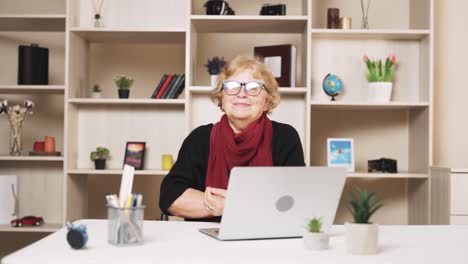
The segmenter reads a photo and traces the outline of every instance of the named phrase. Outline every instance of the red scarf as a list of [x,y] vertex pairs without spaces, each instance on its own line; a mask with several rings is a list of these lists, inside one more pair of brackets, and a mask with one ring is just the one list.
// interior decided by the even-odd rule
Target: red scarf
[[229,123],[226,115],[223,115],[220,121],[213,126],[210,137],[210,148],[207,173],[205,187],[211,187],[227,189],[229,174],[232,168],[236,166],[272,166],[272,151],[271,147],[272,137],[272,122],[264,113],[260,118],[249,125],[245,130],[238,134],[235,134]]

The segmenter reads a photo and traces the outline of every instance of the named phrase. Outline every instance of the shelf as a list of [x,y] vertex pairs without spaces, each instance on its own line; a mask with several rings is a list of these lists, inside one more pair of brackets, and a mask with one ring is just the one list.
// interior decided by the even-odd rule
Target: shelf
[[312,29],[312,39],[349,39],[353,40],[374,39],[404,40],[420,40],[425,38],[430,34],[430,30],[368,30],[354,29],[350,30],[336,29]]
[[381,103],[359,102],[355,102],[333,101],[311,101],[311,107],[316,108],[342,109],[366,109],[370,110],[385,109],[410,109],[427,107],[429,106],[429,102],[418,102],[414,103],[406,102],[395,102]]
[[419,178],[424,179],[429,177],[428,174],[418,173],[410,173],[406,172],[398,173],[374,173],[360,172],[357,172],[353,173],[347,173],[346,177],[349,178]]
[[0,161],[35,161],[52,162],[63,161],[64,158],[61,156],[0,156]]
[[193,25],[198,33],[304,33],[307,23],[307,16],[230,16],[220,16],[192,15],[190,17]]
[[13,227],[10,225],[0,225],[0,232],[38,232],[38,233],[42,232],[47,233],[51,233],[57,231],[62,228],[62,224],[42,224],[44,225],[38,227],[34,226],[28,227],[30,226],[24,227]]
[[89,105],[184,105],[186,100],[182,99],[102,99],[80,98],[74,98],[67,101],[72,104]]
[[97,43],[176,43],[185,44],[185,29],[180,29],[176,28],[172,29],[164,29],[160,30],[132,28],[124,29],[100,28],[71,28],[69,32],[74,33],[90,42]]
[[[307,89],[303,87],[293,87],[295,88],[287,87],[280,87],[279,90],[280,94],[285,94],[283,95],[292,94],[306,94]],[[193,86],[190,88],[190,92],[195,93],[209,93],[211,92],[213,88],[209,86]]]
[[11,93],[20,94],[64,94],[65,86],[63,85],[0,85],[0,94],[7,94]]
[[0,15],[0,31],[37,31],[60,32],[65,32],[65,25],[66,17],[65,15],[55,14],[44,15],[36,14],[25,14],[21,15]]
[[[68,174],[81,175],[122,175],[122,170],[108,169],[104,170],[84,169],[78,169],[74,170],[68,170],[67,172]],[[165,176],[168,172],[169,171],[159,170],[135,170],[135,175],[148,175]]]

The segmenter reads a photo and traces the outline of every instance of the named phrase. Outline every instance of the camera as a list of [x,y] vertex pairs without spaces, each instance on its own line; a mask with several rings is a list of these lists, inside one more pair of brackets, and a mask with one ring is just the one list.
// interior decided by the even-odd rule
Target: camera
[[284,4],[279,4],[275,5],[269,4],[263,4],[260,11],[260,15],[280,15],[285,16],[286,14],[286,5]]
[[209,15],[235,15],[235,11],[231,8],[227,2],[228,1],[220,0],[209,0],[203,5],[206,9],[206,14]]

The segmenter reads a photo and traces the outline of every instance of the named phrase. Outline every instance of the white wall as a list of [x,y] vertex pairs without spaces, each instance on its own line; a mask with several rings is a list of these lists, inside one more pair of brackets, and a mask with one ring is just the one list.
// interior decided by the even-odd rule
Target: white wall
[[435,86],[434,139],[434,165],[453,167],[468,168],[468,121],[467,117],[468,111],[468,83],[464,78],[466,76],[468,57],[468,37],[466,13],[468,9],[468,1],[464,0],[451,0],[445,1],[435,0]]

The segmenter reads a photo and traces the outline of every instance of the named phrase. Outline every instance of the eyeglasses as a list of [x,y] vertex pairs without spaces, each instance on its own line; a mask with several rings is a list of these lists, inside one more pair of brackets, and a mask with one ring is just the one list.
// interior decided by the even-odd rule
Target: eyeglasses
[[268,90],[263,83],[258,82],[254,81],[243,83],[235,81],[227,81],[222,83],[222,89],[229,95],[237,95],[240,91],[242,87],[243,86],[247,94],[251,96],[256,96],[260,94],[263,87],[268,93],[269,91]]

